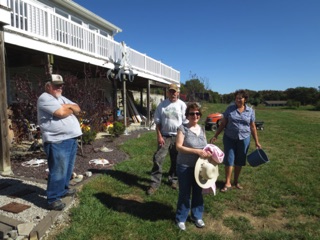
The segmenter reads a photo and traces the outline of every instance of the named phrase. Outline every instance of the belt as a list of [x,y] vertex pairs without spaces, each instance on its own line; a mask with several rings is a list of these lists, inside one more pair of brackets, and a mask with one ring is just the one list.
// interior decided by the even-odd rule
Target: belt
[[164,137],[170,138],[171,137],[176,137],[176,135],[161,135]]

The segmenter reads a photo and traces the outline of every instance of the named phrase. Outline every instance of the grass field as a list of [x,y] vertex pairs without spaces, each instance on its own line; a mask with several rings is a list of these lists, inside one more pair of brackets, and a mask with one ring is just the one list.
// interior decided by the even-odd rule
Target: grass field
[[[262,147],[268,155],[270,162],[255,168],[248,166],[244,167],[240,180],[245,189],[222,193],[218,192],[216,196],[212,195],[205,195],[205,209],[204,220],[207,226],[203,229],[197,229],[191,222],[187,222],[187,231],[183,232],[178,230],[174,223],[175,212],[177,199],[177,192],[171,189],[167,183],[167,175],[164,174],[163,183],[157,193],[151,196],[144,194],[149,183],[152,157],[156,147],[156,133],[152,131],[142,134],[140,138],[126,142],[120,148],[129,153],[130,159],[117,165],[111,170],[91,181],[85,185],[79,195],[79,205],[71,211],[70,225],[54,239],[84,239],[199,239],[320,239],[320,169],[319,165],[320,157],[319,141],[320,137],[320,112],[303,109],[294,110],[279,108],[257,107],[256,112],[257,120],[264,121],[264,130],[258,132]],[[203,104],[202,124],[207,114],[218,111],[223,112],[227,105]],[[224,169],[221,164],[219,178],[217,184],[218,188],[223,185]],[[207,138],[210,139],[214,133],[207,130]],[[217,145],[223,149],[220,135]],[[169,163],[168,158],[164,169],[168,169]],[[250,152],[255,149],[251,145]]]

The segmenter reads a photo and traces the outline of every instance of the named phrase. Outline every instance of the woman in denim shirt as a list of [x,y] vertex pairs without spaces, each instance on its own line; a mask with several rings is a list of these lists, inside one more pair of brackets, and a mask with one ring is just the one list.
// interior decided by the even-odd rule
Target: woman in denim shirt
[[212,143],[216,142],[219,134],[224,130],[223,140],[225,157],[224,156],[225,174],[225,184],[221,191],[222,192],[226,192],[232,188],[231,180],[233,169],[234,167],[234,186],[238,189],[244,189],[239,183],[239,177],[242,167],[245,166],[248,151],[250,143],[250,136],[251,134],[255,142],[256,148],[261,148],[258,138],[255,122],[255,113],[253,109],[246,104],[248,97],[248,93],[244,90],[238,90],[234,93],[235,99],[235,104],[229,105],[223,115],[224,116],[215,135],[210,141]]

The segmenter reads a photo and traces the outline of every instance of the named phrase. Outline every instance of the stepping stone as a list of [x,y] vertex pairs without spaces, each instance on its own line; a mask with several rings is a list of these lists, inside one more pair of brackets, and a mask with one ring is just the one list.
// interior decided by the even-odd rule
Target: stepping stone
[[19,213],[31,207],[32,206],[27,205],[14,202],[12,202],[8,204],[1,207],[0,208],[1,210],[14,213]]
[[21,237],[21,235],[24,236],[28,236],[32,230],[33,228],[33,224],[31,223],[22,223],[24,224],[19,224],[17,227],[18,232]]

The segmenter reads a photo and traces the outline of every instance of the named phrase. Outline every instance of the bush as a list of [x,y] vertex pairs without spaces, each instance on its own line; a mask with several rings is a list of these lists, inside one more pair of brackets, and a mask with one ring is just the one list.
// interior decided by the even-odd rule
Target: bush
[[289,100],[287,102],[287,106],[291,108],[299,108],[301,104],[299,101]]
[[[113,106],[113,102],[107,102],[104,97],[100,96],[101,89],[106,89],[108,85],[104,77],[106,72],[103,68],[93,67],[91,65],[84,64],[84,72],[85,76],[79,77],[74,75],[66,74],[62,72],[56,72],[62,75],[65,83],[63,94],[65,96],[72,101],[77,103],[80,107],[82,111],[81,119],[89,119],[91,130],[97,132],[101,131],[101,125],[105,119],[110,120],[110,116],[114,111]],[[12,77],[13,86],[13,90],[11,94],[14,102],[9,106],[13,113],[11,117],[15,138],[20,140],[28,138],[29,132],[29,123],[33,123],[37,125],[37,102],[38,98],[44,91],[45,79],[48,79],[47,71],[39,74],[19,73]]]
[[82,136],[82,140],[83,144],[90,144],[95,140],[97,133],[94,131],[90,130],[88,131],[84,131]]
[[320,101],[318,101],[315,106],[315,110],[319,111],[320,109]]
[[124,133],[125,129],[125,127],[123,123],[121,122],[116,121],[112,124],[114,125],[108,129],[110,130],[108,130],[110,134],[116,137],[117,137]]

